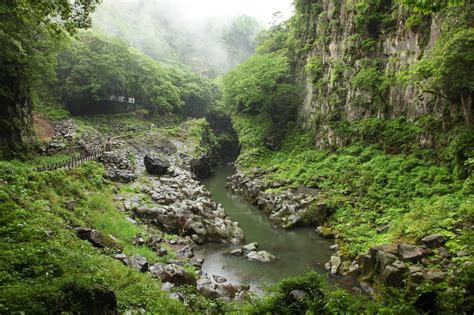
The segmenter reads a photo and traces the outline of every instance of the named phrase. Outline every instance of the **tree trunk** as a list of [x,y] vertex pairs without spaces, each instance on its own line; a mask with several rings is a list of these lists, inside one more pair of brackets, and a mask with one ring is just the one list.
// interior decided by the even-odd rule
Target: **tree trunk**
[[29,95],[29,90],[24,87],[22,83],[16,80],[12,80],[10,84],[11,97],[4,96],[0,96],[0,156],[10,157],[17,156],[25,153],[33,147],[34,141],[32,106]]
[[461,103],[464,116],[466,124],[469,126],[473,125],[472,110],[472,94],[470,93],[462,93],[461,96]]

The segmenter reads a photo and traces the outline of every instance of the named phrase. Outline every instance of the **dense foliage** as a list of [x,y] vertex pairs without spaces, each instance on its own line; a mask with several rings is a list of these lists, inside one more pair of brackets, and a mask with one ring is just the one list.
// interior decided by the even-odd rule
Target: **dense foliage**
[[[186,64],[197,72],[213,78],[223,74],[249,57],[254,51],[256,45],[255,38],[257,34],[263,27],[255,18],[244,15],[239,16],[213,17],[206,14],[193,14],[189,16],[188,10],[183,9],[183,4],[169,1],[150,1],[119,3],[112,0],[106,0],[95,12],[93,18],[93,28],[110,35],[118,37],[157,61],[169,64]],[[187,7],[201,9],[199,2],[192,2]]]
[[133,50],[124,43],[118,40],[109,38],[90,32],[82,32],[78,38],[72,42],[69,48],[60,54],[58,74],[63,97],[66,104],[85,109],[89,106],[97,106],[98,102],[106,100],[112,95],[117,96],[134,97],[138,106],[143,106],[154,112],[173,112],[191,116],[201,116],[206,112],[206,108],[213,102],[215,90],[213,84],[208,80],[188,70],[174,66],[164,66],[137,51]]
[[54,78],[54,64],[57,47],[66,33],[72,33],[78,28],[87,27],[90,22],[89,16],[97,4],[98,0],[83,0],[71,2],[63,0],[59,1],[51,1],[43,0],[37,1],[26,0],[22,1],[1,1],[0,6],[0,39],[2,44],[0,48],[0,97],[0,146],[6,152],[0,152],[8,155],[17,154],[33,144],[33,135],[31,129],[31,111],[34,100],[35,91],[41,89],[43,84]]
[[[230,111],[241,146],[241,153],[237,162],[240,168],[252,176],[256,166],[265,169],[267,184],[288,182],[281,190],[311,187],[320,190],[319,201],[327,204],[331,212],[324,228],[336,233],[341,255],[353,258],[365,253],[375,245],[404,243],[419,243],[422,237],[432,233],[440,233],[448,237],[447,249],[450,253],[467,252],[466,256],[455,257],[449,269],[449,275],[458,274],[437,285],[427,284],[418,291],[380,294],[385,301],[400,299],[398,304],[387,305],[386,312],[413,313],[416,299],[423,292],[437,292],[437,311],[458,312],[472,309],[471,289],[473,280],[467,280],[472,272],[472,231],[474,195],[472,161],[474,157],[472,123],[472,70],[473,66],[472,21],[472,7],[462,1],[396,1],[360,0],[346,3],[332,2],[329,10],[318,1],[299,0],[295,2],[296,15],[288,22],[281,24],[262,36],[257,55],[226,76],[224,83],[224,101]],[[299,110],[313,118],[300,117],[307,128],[285,126],[285,138],[277,151],[268,145],[268,134],[272,132],[272,121],[264,108],[279,108],[280,102],[269,96],[261,82],[270,82],[265,75],[278,73],[274,63],[275,70],[258,71],[260,66],[266,69],[271,65],[269,56],[284,56],[299,85],[305,85],[306,103],[298,105]],[[434,12],[440,14],[442,33],[432,49],[427,48],[419,60],[406,65],[399,63],[402,56],[381,57],[387,35],[405,29],[426,26]],[[406,113],[412,108],[398,112],[394,94],[415,87],[427,95],[435,95],[434,99],[426,103],[425,114]],[[288,295],[276,294],[262,306],[262,312],[288,312],[295,304],[287,305]],[[300,307],[305,310],[316,308],[315,313],[324,312],[319,300]],[[351,12],[351,35],[347,36],[347,25],[342,25],[341,19],[348,18],[342,12]],[[304,216],[310,223],[314,213],[310,206]],[[420,37],[422,47],[427,47],[428,39]],[[388,226],[387,232],[376,232],[380,226]],[[428,268],[439,268],[434,261]],[[344,42],[336,42],[344,34]],[[284,80],[275,80],[277,86]]]
[[[0,291],[0,309],[2,313],[12,313],[22,311],[34,314],[48,314],[63,311],[86,313],[87,303],[80,303],[81,299],[86,299],[85,291],[98,287],[112,289],[116,294],[120,310],[143,307],[150,312],[162,312],[180,314],[187,312],[181,304],[169,300],[161,290],[160,283],[146,275],[135,272],[107,254],[106,250],[100,251],[94,248],[91,244],[76,237],[75,232],[70,226],[90,226],[115,236],[127,254],[139,254],[158,261],[161,259],[151,249],[134,247],[129,241],[137,234],[146,235],[146,231],[126,220],[124,214],[120,213],[112,202],[111,187],[102,180],[103,169],[93,161],[70,172],[61,170],[47,173],[33,173],[30,166],[16,162],[0,162],[0,176],[5,184],[0,186],[1,209],[0,214],[2,243],[0,249],[1,255],[6,258],[0,264],[0,280],[2,284]],[[75,204],[74,210],[68,210],[65,204],[71,203]],[[68,294],[71,288],[78,294]]]
[[223,84],[224,101],[230,110],[237,114],[261,114],[269,118],[272,123],[272,127],[267,137],[272,146],[277,146],[279,141],[283,136],[285,126],[295,118],[296,114],[296,107],[298,100],[297,88],[294,81],[287,56],[277,53],[255,55],[234,70],[230,72],[225,76]]

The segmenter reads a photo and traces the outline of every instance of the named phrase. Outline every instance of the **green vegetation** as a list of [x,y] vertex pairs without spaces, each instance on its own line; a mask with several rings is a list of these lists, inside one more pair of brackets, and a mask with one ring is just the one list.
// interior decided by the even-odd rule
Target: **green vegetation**
[[[256,45],[255,38],[257,34],[263,27],[256,18],[245,15],[235,16],[234,15],[214,17],[207,14],[197,14],[187,15],[182,3],[170,2],[158,2],[154,1],[137,3],[132,2],[122,3],[111,0],[102,2],[93,16],[93,29],[117,37],[157,61],[173,65],[185,64],[197,72],[212,78],[222,75],[249,57],[254,51]],[[190,5],[199,7],[200,3]]]
[[[181,314],[188,311],[179,303],[171,300],[161,290],[161,285],[159,281],[133,270],[111,257],[112,251],[95,249],[91,244],[76,237],[75,232],[70,226],[85,226],[95,228],[106,234],[111,234],[117,239],[127,255],[140,254],[153,261],[161,261],[167,257],[161,258],[145,247],[138,247],[131,244],[132,238],[138,234],[146,236],[154,231],[148,231],[127,221],[124,214],[118,211],[112,201],[110,184],[103,181],[103,169],[93,161],[67,172],[59,171],[40,173],[32,173],[29,167],[17,162],[0,162],[0,175],[5,184],[0,186],[1,214],[1,255],[9,259],[2,259],[0,276],[2,284],[0,292],[0,307],[3,312],[28,311],[28,313],[43,314],[55,312],[55,307],[61,307],[60,301],[71,307],[68,303],[76,303],[76,299],[67,300],[66,288],[71,287],[88,289],[100,286],[113,290],[117,297],[120,311],[142,308],[152,313],[160,312]],[[67,208],[66,203],[76,204],[74,208]],[[82,303],[76,311],[81,311]]]
[[139,52],[133,50],[123,42],[90,32],[81,32],[77,40],[72,42],[69,48],[60,54],[58,74],[64,102],[78,112],[88,112],[88,108],[95,108],[101,105],[100,101],[105,101],[112,95],[117,96],[134,97],[138,105],[147,108],[152,114],[173,112],[188,116],[201,116],[205,113],[208,106],[213,102],[215,89],[210,81],[188,70],[162,65]]
[[278,143],[283,136],[284,129],[288,123],[292,121],[295,117],[298,98],[297,88],[293,81],[290,65],[287,57],[278,53],[267,53],[253,56],[237,68],[226,75],[223,81],[224,102],[232,112],[236,113],[255,114],[260,114],[269,118],[272,124],[271,132],[267,135],[272,138],[267,142]]
[[[354,257],[366,252],[375,245],[403,242],[416,243],[423,237],[432,233],[440,233],[449,237],[447,248],[454,253],[463,250],[469,252],[469,256],[457,258],[453,270],[457,268],[469,273],[470,267],[464,263],[472,260],[471,244],[474,237],[473,232],[464,226],[464,222],[471,222],[474,218],[474,181],[471,161],[474,154],[472,146],[474,140],[470,129],[458,130],[438,138],[440,146],[438,150],[423,150],[417,146],[411,147],[402,145],[414,142],[412,137],[423,130],[419,125],[402,120],[362,120],[349,125],[341,134],[351,138],[352,144],[329,151],[314,149],[314,139],[310,132],[295,128],[287,131],[287,136],[278,151],[271,151],[264,146],[265,118],[242,115],[234,116],[234,124],[243,148],[238,163],[244,171],[251,173],[256,166],[266,169],[278,169],[264,178],[269,182],[289,180],[294,188],[301,186],[320,188],[320,200],[328,205],[332,213],[327,224],[336,232],[342,253]],[[390,224],[387,233],[377,233],[376,227]],[[450,285],[460,289],[467,283],[460,282]],[[448,300],[449,291],[443,291],[442,295]],[[444,308],[449,309],[453,306],[446,302]]]
[[[326,314],[361,313],[376,312],[380,308],[363,296],[357,297],[353,297],[343,290],[336,290],[329,288],[326,281],[321,276],[314,272],[310,272],[303,276],[283,280],[270,289],[269,295],[263,299],[257,300],[253,307],[249,313],[254,314]],[[300,290],[300,292],[305,292],[303,296],[297,297],[292,297],[291,292],[295,290]]]
[[0,50],[0,101],[2,105],[0,109],[0,143],[2,147],[1,155],[20,155],[34,146],[33,133],[31,129],[31,113],[35,100],[34,95],[48,88],[54,78],[55,53],[62,42],[67,33],[74,33],[77,28],[87,27],[90,22],[89,15],[94,9],[98,1],[94,0],[76,2],[39,0],[41,1],[3,1],[0,5],[0,39],[2,43]]

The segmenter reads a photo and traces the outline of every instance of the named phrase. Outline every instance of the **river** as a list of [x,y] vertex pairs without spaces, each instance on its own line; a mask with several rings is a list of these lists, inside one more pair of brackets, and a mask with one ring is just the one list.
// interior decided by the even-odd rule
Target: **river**
[[[335,252],[329,248],[333,243],[333,241],[322,238],[315,233],[313,228],[308,227],[292,229],[285,231],[272,225],[266,214],[262,213],[259,209],[238,195],[227,191],[225,187],[228,176],[232,175],[234,171],[232,165],[222,164],[215,168],[214,175],[202,181],[203,185],[212,193],[214,201],[222,204],[229,216],[240,224],[246,238],[246,243],[257,242],[259,250],[265,250],[277,256],[277,261],[270,263],[265,263],[249,261],[242,257],[237,257],[226,254],[226,252],[239,247],[220,244],[207,244],[196,254],[205,258],[202,271],[210,275],[220,275],[226,277],[230,283],[247,284],[251,285],[251,291],[259,293],[268,284],[272,284],[286,277],[301,275],[310,270],[314,270],[322,274],[327,274],[324,265]],[[331,277],[330,282],[341,280],[340,277]]]

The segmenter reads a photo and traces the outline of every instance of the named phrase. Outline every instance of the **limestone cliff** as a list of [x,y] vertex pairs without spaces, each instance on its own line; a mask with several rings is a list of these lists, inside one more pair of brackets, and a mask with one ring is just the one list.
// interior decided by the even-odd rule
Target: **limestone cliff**
[[[327,0],[316,1],[306,0],[295,1],[296,15],[293,22],[294,38],[300,48],[296,53],[298,78],[300,85],[304,86],[304,101],[299,110],[299,120],[307,127],[317,129],[316,146],[337,145],[344,141],[334,130],[334,122],[372,117],[389,119],[403,116],[410,120],[425,115],[432,115],[444,121],[452,121],[466,114],[459,98],[446,98],[436,91],[429,91],[424,85],[402,80],[405,72],[435,46],[445,29],[454,24],[469,21],[470,12],[467,7],[450,8],[435,14],[425,15],[413,15],[395,1],[388,0],[376,1],[345,0],[341,1]],[[470,116],[472,111],[472,102],[466,107]]]

